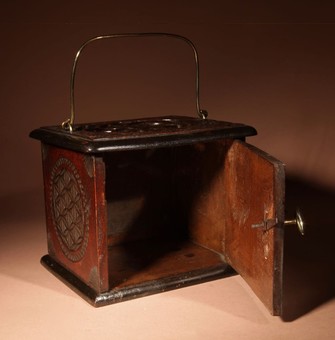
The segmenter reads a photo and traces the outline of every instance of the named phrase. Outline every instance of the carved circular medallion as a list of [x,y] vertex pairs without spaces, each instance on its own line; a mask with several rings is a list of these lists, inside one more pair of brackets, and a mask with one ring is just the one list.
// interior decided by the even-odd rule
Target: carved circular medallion
[[85,194],[81,180],[77,170],[73,163],[69,160],[65,158],[60,158],[54,166],[51,175],[51,208],[53,220],[59,242],[64,255],[70,260],[74,262],[81,260],[85,253],[87,247],[89,226],[88,215],[89,210]]

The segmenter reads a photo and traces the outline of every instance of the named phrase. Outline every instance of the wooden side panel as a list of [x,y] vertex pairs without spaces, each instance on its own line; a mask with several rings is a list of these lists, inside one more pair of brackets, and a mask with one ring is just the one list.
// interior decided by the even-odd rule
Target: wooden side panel
[[178,149],[177,165],[178,167],[177,177],[178,197],[178,204],[183,223],[187,226],[190,239],[202,246],[219,253],[223,253],[222,242],[224,235],[224,200],[225,194],[224,185],[224,170],[226,153],[232,140],[228,139],[223,139],[209,143],[198,143]]
[[180,231],[179,225],[176,220],[174,176],[174,161],[173,148],[161,148],[157,149],[125,151],[106,153],[104,160],[106,167],[106,189],[108,245],[113,246],[130,242],[152,239],[161,239],[176,238]]
[[227,262],[241,275],[273,315],[280,315],[282,307],[282,277],[283,243],[284,201],[284,167],[282,163],[254,147],[240,141],[234,141],[229,149],[226,157],[224,186],[226,195],[224,203],[225,219],[225,225],[224,252]]
[[108,263],[105,196],[105,169],[102,159],[60,148],[42,144],[42,150],[45,196],[48,249],[49,255],[68,270],[97,292],[103,292],[108,290]]

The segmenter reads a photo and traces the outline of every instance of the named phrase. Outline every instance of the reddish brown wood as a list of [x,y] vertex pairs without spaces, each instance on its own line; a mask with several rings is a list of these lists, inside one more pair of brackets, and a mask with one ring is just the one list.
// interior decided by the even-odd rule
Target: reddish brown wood
[[102,292],[108,290],[107,247],[106,217],[104,191],[104,167],[99,158],[47,145],[42,145],[46,216],[49,255],[97,291]]
[[176,214],[175,181],[174,177],[175,165],[174,148],[159,148],[161,149],[113,152],[104,155],[104,161],[106,165],[106,188],[105,188],[107,204],[108,242],[109,246],[146,239],[167,239],[179,232]]
[[111,289],[127,287],[141,284],[145,282],[154,281],[169,277],[177,277],[184,273],[191,277],[193,271],[202,270],[207,270],[216,268],[224,270],[227,266],[219,255],[207,249],[188,241],[165,241],[159,240],[155,242],[149,241],[135,242],[110,248],[109,252],[110,262],[109,266],[110,274],[110,281]]
[[223,254],[224,225],[224,200],[225,194],[224,185],[224,170],[225,160],[228,148],[232,141],[228,139],[221,140],[209,143],[199,143],[178,149],[178,180],[177,184],[178,192],[178,203],[180,215],[187,228],[189,236],[193,241],[216,252]]
[[[284,212],[284,167],[282,163],[254,147],[239,141],[234,141],[227,154],[225,166],[224,186],[225,194],[224,204],[225,218],[224,254],[227,261],[246,281],[272,314],[281,314],[282,300],[283,232]],[[270,220],[275,218],[279,221],[268,230],[261,228],[252,228],[252,224],[257,224],[263,221],[265,215]]]
[[[205,142],[199,141],[186,145],[137,150],[121,150],[96,154],[84,153],[43,144],[43,161],[49,256],[45,256],[42,261],[46,267],[77,291],[96,307],[226,276],[232,274],[227,269],[228,263],[242,276],[273,314],[281,314],[282,259],[284,208],[284,169],[283,164],[261,151],[239,140],[223,138]],[[269,229],[251,227],[263,222],[266,217],[270,221],[276,220]],[[73,226],[77,226],[78,232],[73,234]]]
[[106,196],[105,191],[106,183],[105,164],[101,157],[92,157],[94,161],[94,175],[95,195],[94,199],[95,205],[96,218],[95,222],[96,242],[97,262],[99,286],[98,292],[105,292],[109,290],[108,257],[107,221],[106,200]]

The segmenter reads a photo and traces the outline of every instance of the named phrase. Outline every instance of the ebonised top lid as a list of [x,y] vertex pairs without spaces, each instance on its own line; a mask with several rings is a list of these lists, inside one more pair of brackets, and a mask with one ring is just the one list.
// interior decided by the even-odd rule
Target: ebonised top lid
[[60,126],[42,127],[31,132],[30,137],[37,139],[45,143],[72,150],[85,153],[99,153],[123,150],[143,149],[152,148],[187,145],[197,142],[206,142],[226,138],[242,138],[258,134],[253,127],[242,124],[226,122],[208,119],[203,119],[181,116],[163,116],[164,117],[134,119],[73,125],[72,131],[67,130]]

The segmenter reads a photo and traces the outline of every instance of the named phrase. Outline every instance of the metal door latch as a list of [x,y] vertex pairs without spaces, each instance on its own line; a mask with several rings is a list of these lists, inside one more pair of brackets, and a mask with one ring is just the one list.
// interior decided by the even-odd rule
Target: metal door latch
[[[296,225],[301,235],[305,235],[305,224],[302,216],[300,211],[298,209],[296,212],[295,218],[291,220],[285,220],[284,223],[285,226],[292,225]],[[264,232],[272,228],[278,223],[278,219],[277,218],[273,218],[269,219],[267,217],[268,212],[266,210],[265,212],[263,221],[258,223],[254,224],[251,225],[252,228],[263,228]]]
[[251,227],[254,228],[261,228],[265,231],[266,231],[272,228],[278,223],[278,219],[277,218],[273,218],[269,219],[267,217],[267,212],[265,212],[263,221],[259,222],[260,223],[252,224]]

